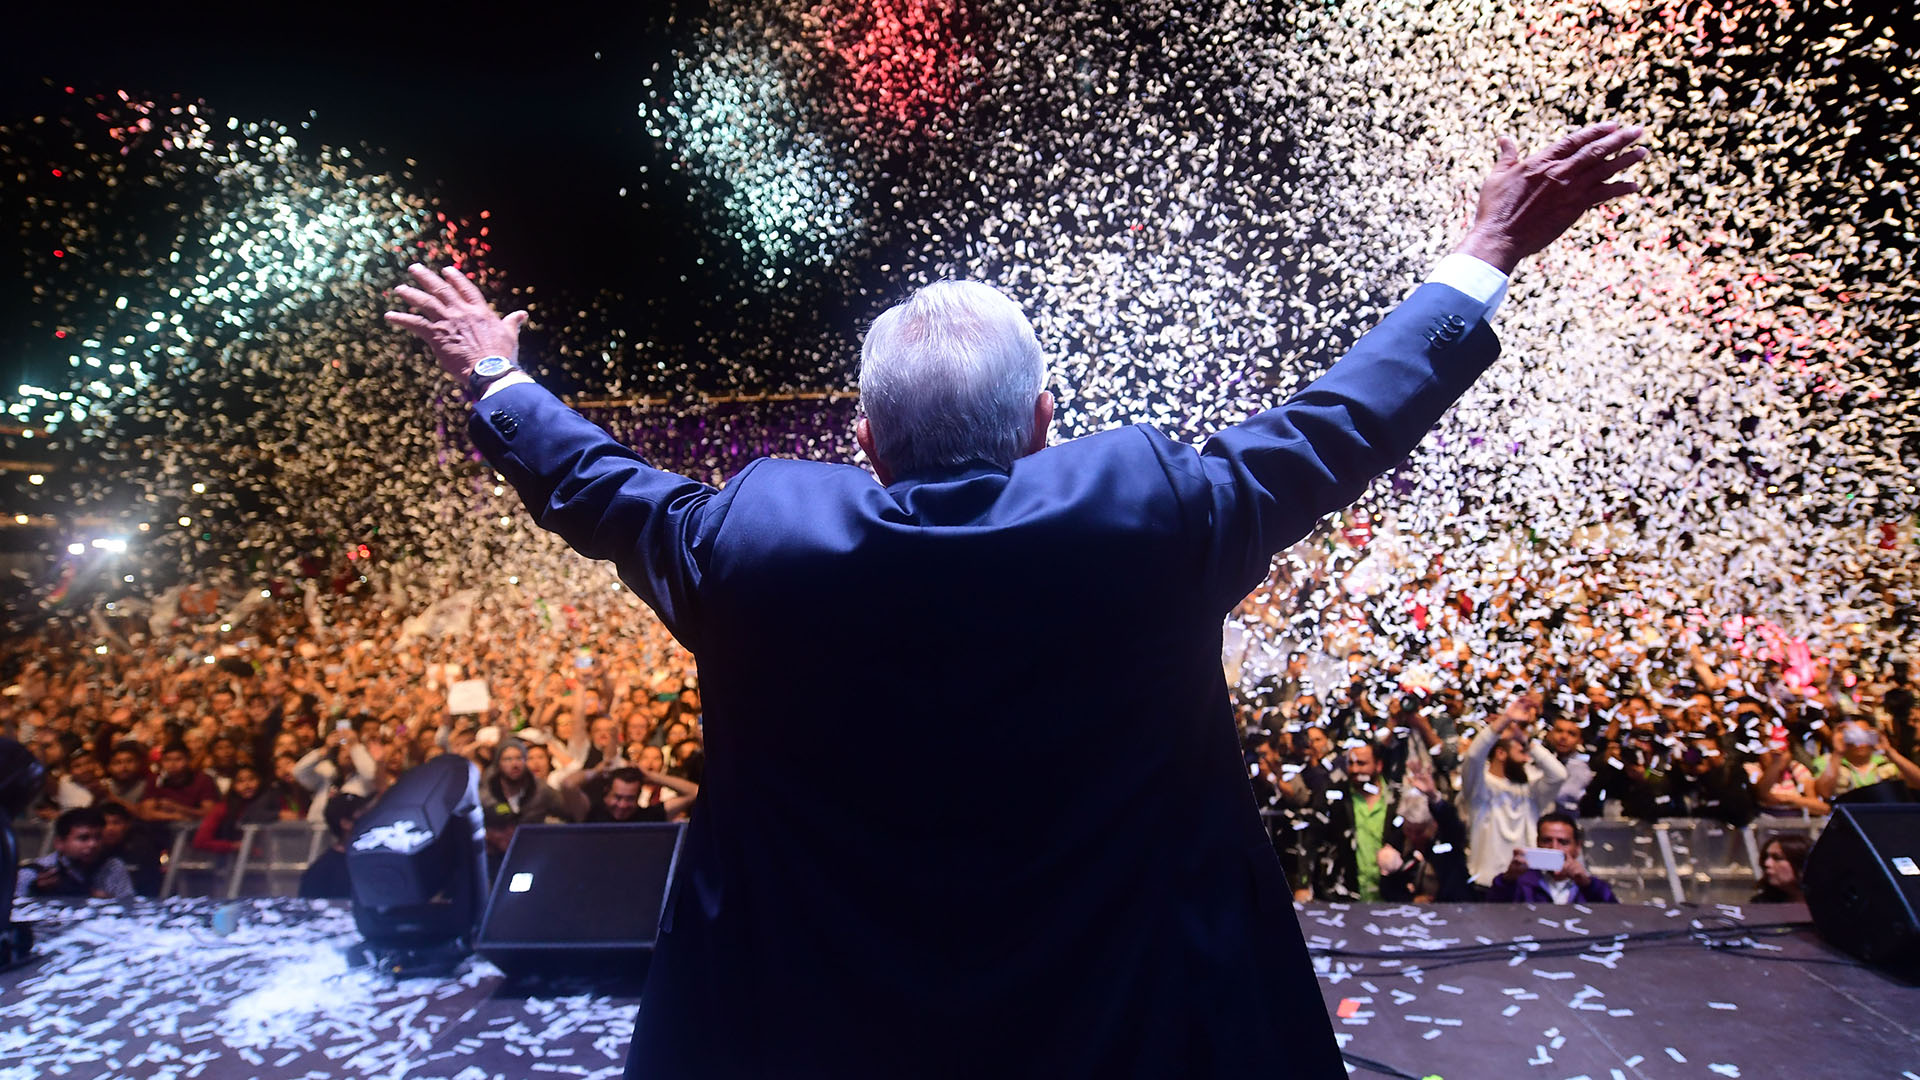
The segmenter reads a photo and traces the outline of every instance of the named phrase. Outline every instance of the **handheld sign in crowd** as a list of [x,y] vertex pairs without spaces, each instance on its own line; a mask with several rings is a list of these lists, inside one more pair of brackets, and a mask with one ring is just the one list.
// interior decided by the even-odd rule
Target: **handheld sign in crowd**
[[491,705],[487,682],[484,678],[450,682],[448,690],[448,712],[453,715],[475,714],[487,712]]

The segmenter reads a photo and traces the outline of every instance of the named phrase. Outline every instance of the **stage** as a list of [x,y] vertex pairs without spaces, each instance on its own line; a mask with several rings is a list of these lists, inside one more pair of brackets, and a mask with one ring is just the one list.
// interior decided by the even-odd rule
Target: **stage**
[[[1746,933],[1725,929],[1733,919],[1754,927],[1806,920],[1802,906],[1733,908],[1308,905],[1299,911],[1310,945],[1323,952],[1322,986],[1345,1050],[1398,1072],[1355,1067],[1355,1076],[1590,1078],[1920,1078],[1920,991],[1858,965],[1821,943],[1808,927]],[[349,967],[341,949],[359,940],[345,905],[270,898],[234,902],[237,925],[224,937],[214,929],[224,901],[196,899],[78,907],[24,902],[15,917],[38,924],[39,959],[0,976],[0,1080],[39,1078],[409,1077],[484,1080],[493,1077],[606,1077],[619,1075],[632,1026],[633,996],[508,986],[493,966],[475,960],[450,977],[397,981],[365,967]],[[1457,950],[1531,938],[1526,952],[1480,959]],[[1703,946],[1695,929],[1743,945]]]

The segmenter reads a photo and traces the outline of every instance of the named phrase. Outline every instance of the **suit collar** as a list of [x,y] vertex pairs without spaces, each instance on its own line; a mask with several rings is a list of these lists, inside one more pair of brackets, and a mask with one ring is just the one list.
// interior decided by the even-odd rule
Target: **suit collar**
[[890,494],[901,494],[915,487],[928,484],[957,484],[990,475],[1005,477],[1011,473],[1009,469],[984,459],[972,459],[957,465],[932,467],[904,475],[896,476],[893,483],[886,487]]

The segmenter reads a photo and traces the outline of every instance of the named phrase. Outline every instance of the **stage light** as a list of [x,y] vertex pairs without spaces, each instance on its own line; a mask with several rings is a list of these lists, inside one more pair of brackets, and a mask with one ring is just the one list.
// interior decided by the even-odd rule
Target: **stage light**
[[25,525],[30,521],[28,515],[22,514],[18,514],[14,516],[16,524]]
[[67,546],[69,553],[73,555],[80,555],[84,554],[86,550],[86,546],[78,541]]
[[29,483],[36,486],[44,484],[45,479],[43,474],[34,473],[29,475],[28,479]]
[[353,915],[374,963],[400,976],[450,972],[471,950],[487,895],[483,829],[478,794],[478,769],[463,757],[445,753],[405,773],[357,821],[346,852]]
[[0,738],[0,813],[10,818],[24,812],[41,790],[45,772],[38,759],[22,744],[12,739]]
[[203,483],[196,483],[192,485],[192,491],[196,494],[204,494],[206,490],[206,485]]
[[126,549],[126,540],[119,538],[97,538],[92,541],[92,547],[114,553],[123,553]]
[[[19,862],[18,845],[11,826],[14,817],[23,814],[43,788],[44,769],[39,760],[23,745],[12,739],[0,738],[0,864],[11,874]],[[33,940],[31,929],[27,924],[16,924],[11,919],[14,884],[10,876],[0,894],[0,972],[23,962],[31,951]]]

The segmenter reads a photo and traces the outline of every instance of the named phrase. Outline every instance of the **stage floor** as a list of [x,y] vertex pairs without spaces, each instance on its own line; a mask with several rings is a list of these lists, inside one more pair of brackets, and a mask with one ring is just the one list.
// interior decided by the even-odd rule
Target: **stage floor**
[[[1807,917],[1801,906],[1729,908],[1307,905],[1299,912],[1310,946],[1344,952],[1321,960],[1323,989],[1344,1049],[1412,1076],[1465,1080],[1520,1077],[1603,1080],[1711,1077],[1920,1080],[1920,991],[1855,964],[1802,929],[1753,937],[1751,948],[1709,949],[1683,933],[1691,925],[1794,923]],[[162,904],[20,905],[15,918],[37,923],[39,959],[0,976],[0,1079],[81,1078],[394,1077],[486,1080],[490,1078],[618,1076],[632,1027],[634,997],[591,993],[534,995],[511,991],[491,965],[475,961],[450,978],[399,980],[347,963],[340,948],[359,939],[343,904],[264,899],[238,901],[238,928],[223,938],[212,929],[219,900],[178,900]],[[1529,954],[1469,960],[1453,951],[1382,958],[1357,954],[1501,943],[1532,938]],[[1670,932],[1673,937],[1619,941],[1613,935]],[[1396,1075],[1355,1068],[1355,1076]]]

